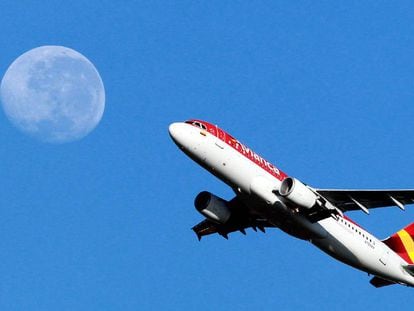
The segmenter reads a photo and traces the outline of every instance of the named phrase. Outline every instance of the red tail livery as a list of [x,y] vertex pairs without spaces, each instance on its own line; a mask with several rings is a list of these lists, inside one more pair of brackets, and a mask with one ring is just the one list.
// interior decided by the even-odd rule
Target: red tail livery
[[414,223],[411,224],[396,233],[387,239],[382,241],[387,245],[395,252],[401,257],[409,264],[414,264]]

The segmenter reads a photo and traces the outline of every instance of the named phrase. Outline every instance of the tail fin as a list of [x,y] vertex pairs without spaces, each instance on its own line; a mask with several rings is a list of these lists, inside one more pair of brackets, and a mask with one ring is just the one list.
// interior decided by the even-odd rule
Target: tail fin
[[414,223],[412,223],[396,233],[383,241],[384,243],[394,251],[401,257],[409,264],[414,264]]

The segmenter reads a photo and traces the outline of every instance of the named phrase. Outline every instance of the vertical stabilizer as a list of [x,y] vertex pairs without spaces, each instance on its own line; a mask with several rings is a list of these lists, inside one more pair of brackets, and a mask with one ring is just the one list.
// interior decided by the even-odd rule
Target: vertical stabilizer
[[383,241],[383,242],[401,257],[409,264],[414,264],[414,223],[411,224],[396,233]]

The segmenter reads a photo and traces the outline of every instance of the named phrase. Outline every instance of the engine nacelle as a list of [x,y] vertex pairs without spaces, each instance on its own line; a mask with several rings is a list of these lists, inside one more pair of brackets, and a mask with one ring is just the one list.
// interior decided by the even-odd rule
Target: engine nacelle
[[203,191],[196,196],[194,203],[196,209],[204,216],[208,219],[217,223],[221,224],[225,224],[229,219],[231,215],[231,211],[228,206],[228,203],[224,200],[206,191]]
[[317,201],[317,195],[305,185],[295,178],[287,177],[282,182],[280,186],[279,193],[284,198],[301,207],[309,209],[315,205]]

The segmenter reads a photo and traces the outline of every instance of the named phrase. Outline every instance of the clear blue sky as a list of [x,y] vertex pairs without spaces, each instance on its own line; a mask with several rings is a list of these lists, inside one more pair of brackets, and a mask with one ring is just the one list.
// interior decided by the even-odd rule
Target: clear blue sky
[[[199,242],[189,229],[203,218],[193,209],[193,199],[199,191],[208,190],[228,199],[232,197],[231,190],[185,157],[170,140],[167,130],[169,123],[190,118],[200,118],[216,123],[289,174],[315,187],[362,188],[414,188],[414,5],[409,1],[322,2],[151,1],[6,1],[0,3],[1,46],[0,71],[2,76],[12,61],[23,52],[40,45],[63,45],[79,51],[91,60],[100,72],[106,88],[106,109],[101,124],[82,141],[61,145],[50,145],[37,142],[17,131],[2,113],[0,117],[0,310],[15,310],[342,310],[412,309],[414,290],[397,286],[381,289],[372,288],[365,274],[337,262],[310,245],[276,230],[266,233],[231,234],[229,241],[213,236]],[[404,213],[395,208],[374,211],[368,216],[354,211],[350,216],[382,239],[414,220],[414,205]]]

